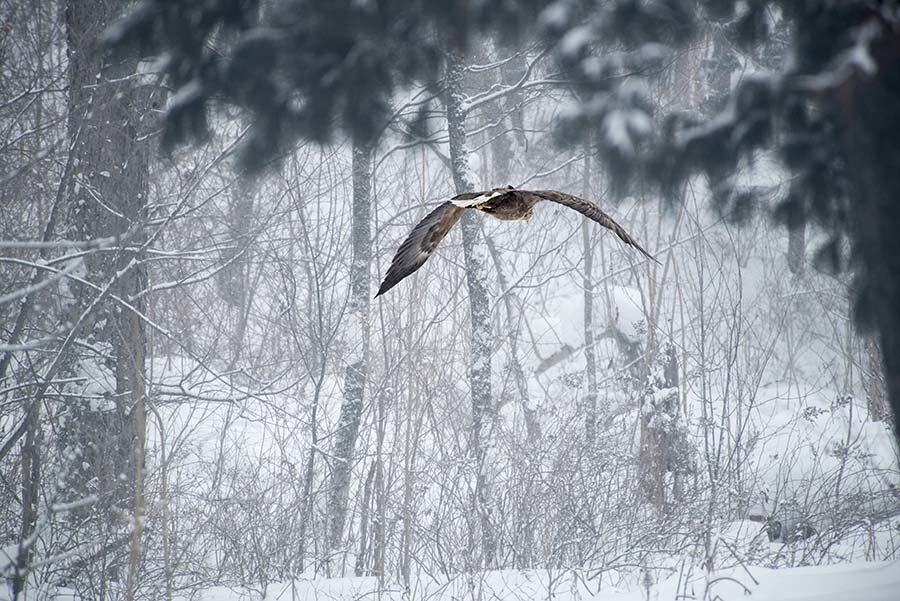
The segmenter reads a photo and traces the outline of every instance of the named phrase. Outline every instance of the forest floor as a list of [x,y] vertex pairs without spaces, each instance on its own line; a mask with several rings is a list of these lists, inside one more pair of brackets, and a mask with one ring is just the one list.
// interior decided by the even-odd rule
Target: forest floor
[[900,596],[900,560],[885,562],[867,562],[775,569],[753,566],[741,567],[690,576],[678,572],[658,582],[635,582],[630,586],[614,586],[597,579],[587,580],[586,572],[570,570],[508,570],[462,575],[442,583],[415,584],[408,595],[400,585],[378,587],[375,577],[301,580],[268,585],[265,591],[216,587],[207,589],[192,598],[207,601],[293,601],[297,600],[344,601],[371,599],[398,601],[409,599],[426,599],[430,601],[484,600],[503,601],[648,601],[686,599],[778,601],[896,601]]

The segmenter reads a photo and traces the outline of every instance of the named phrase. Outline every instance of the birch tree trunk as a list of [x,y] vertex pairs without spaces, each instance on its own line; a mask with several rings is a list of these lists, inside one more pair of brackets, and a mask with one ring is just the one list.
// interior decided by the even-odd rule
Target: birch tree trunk
[[372,492],[376,466],[374,461],[369,467],[363,488],[363,496],[361,504],[360,526],[358,552],[355,561],[355,576],[359,577],[367,574],[366,566],[369,552],[369,532],[370,514],[372,503]]
[[363,407],[368,368],[370,294],[369,289],[371,254],[370,213],[371,165],[371,148],[357,143],[353,147],[352,171],[353,187],[351,234],[352,258],[350,278],[350,298],[347,310],[347,321],[349,325],[347,365],[344,382],[344,396],[333,451],[335,460],[332,476],[331,496],[329,500],[329,518],[328,545],[330,553],[336,553],[341,547],[347,511],[347,499],[352,474],[353,458]]
[[[487,567],[493,564],[496,546],[490,516],[486,478],[484,473],[485,453],[485,426],[489,421],[491,410],[491,333],[490,310],[486,278],[486,257],[482,236],[474,215],[467,211],[461,221],[471,323],[470,327],[471,355],[469,374],[472,397],[472,421],[469,446],[471,456],[475,463],[476,479],[473,502],[481,525],[482,565]],[[446,102],[452,175],[457,193],[472,191],[476,188],[469,168],[462,86],[464,67],[462,55],[450,50],[447,56],[447,95]]]
[[871,335],[864,339],[863,348],[864,355],[861,362],[863,366],[862,379],[866,397],[869,419],[873,421],[882,421],[890,417],[885,398],[885,383],[883,370],[882,359],[877,339]]

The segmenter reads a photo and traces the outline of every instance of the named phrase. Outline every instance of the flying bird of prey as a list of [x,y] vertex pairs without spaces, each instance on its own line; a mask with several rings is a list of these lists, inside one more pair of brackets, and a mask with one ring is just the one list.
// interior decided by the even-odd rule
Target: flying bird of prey
[[523,220],[527,222],[532,215],[534,206],[545,199],[573,209],[612,231],[626,244],[632,246],[652,260],[657,260],[645,250],[618,224],[593,202],[568,194],[552,190],[526,191],[509,186],[505,188],[495,188],[489,191],[462,193],[436,207],[415,227],[399,248],[377,293],[376,298],[386,292],[422,266],[432,254],[440,242],[468,209],[476,209],[501,220]]

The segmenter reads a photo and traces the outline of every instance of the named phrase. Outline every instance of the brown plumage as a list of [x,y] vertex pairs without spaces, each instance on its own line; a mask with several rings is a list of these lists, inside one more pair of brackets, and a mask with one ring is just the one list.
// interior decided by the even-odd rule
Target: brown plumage
[[527,191],[515,189],[510,186],[487,191],[464,193],[456,196],[435,208],[415,227],[399,248],[376,295],[380,296],[421,267],[433,253],[439,243],[468,209],[475,209],[489,214],[501,220],[528,220],[531,216],[535,205],[544,199],[573,209],[612,231],[626,244],[632,246],[652,260],[657,260],[645,250],[618,224],[595,204],[579,197],[552,190]]

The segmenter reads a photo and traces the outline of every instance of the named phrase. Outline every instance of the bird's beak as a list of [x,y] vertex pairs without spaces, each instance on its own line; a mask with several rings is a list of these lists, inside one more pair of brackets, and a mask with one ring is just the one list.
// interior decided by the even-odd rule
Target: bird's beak
[[527,213],[523,218],[527,225],[531,217],[531,213]]

